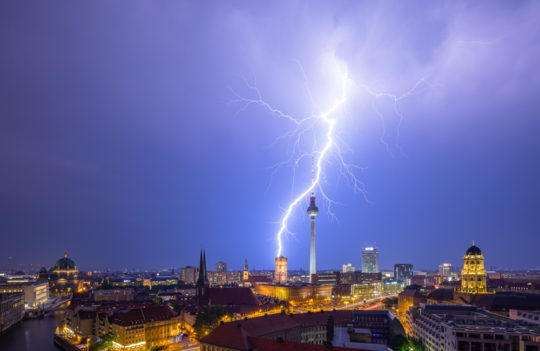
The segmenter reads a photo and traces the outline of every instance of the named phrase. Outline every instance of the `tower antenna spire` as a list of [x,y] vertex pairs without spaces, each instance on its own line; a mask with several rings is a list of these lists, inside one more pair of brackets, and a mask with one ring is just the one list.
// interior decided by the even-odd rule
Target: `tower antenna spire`
[[[315,178],[314,161],[314,157],[312,154],[312,187],[315,183]],[[312,190],[312,196],[314,196],[314,187]]]

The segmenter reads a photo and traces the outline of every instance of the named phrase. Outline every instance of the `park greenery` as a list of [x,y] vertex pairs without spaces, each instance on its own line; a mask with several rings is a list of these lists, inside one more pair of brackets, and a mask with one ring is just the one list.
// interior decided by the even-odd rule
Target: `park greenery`
[[194,329],[198,337],[201,338],[207,335],[214,329],[219,326],[222,321],[224,322],[232,320],[232,316],[228,310],[224,306],[218,305],[211,305],[206,308],[203,312],[198,314],[194,325]]

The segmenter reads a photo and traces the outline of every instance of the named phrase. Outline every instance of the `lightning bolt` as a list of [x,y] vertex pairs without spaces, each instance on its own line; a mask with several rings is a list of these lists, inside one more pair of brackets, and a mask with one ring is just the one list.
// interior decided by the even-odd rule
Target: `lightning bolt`
[[[340,174],[346,178],[352,186],[355,192],[360,192],[366,201],[368,201],[364,184],[355,174],[355,170],[363,170],[359,166],[345,162],[341,149],[336,141],[335,130],[338,121],[337,114],[348,102],[349,90],[353,84],[345,65],[336,65],[335,77],[342,93],[325,110],[302,119],[298,119],[276,107],[264,99],[256,84],[251,84],[244,78],[245,85],[255,93],[255,98],[247,98],[237,94],[234,90],[230,89],[237,98],[231,102],[243,105],[236,113],[237,115],[247,110],[250,106],[259,105],[269,111],[272,115],[290,122],[296,126],[293,130],[277,138],[273,144],[284,139],[288,139],[289,157],[284,161],[274,165],[269,186],[274,175],[282,166],[293,163],[293,172],[292,187],[294,187],[297,167],[300,161],[306,157],[316,157],[315,176],[310,185],[302,188],[301,192],[296,195],[285,209],[279,224],[279,229],[276,234],[277,248],[277,258],[282,255],[283,247],[282,236],[291,233],[288,228],[288,223],[298,204],[317,188],[321,195],[328,203],[328,213],[331,218],[336,218],[331,209],[331,205],[337,203],[328,197],[321,185],[323,178],[323,165],[327,162],[332,149],[340,167]],[[400,95],[383,92],[378,92],[363,84],[357,85],[373,98],[372,107],[381,120],[382,128],[381,142],[385,145],[388,152],[390,152],[388,143],[384,139],[385,135],[384,116],[376,107],[374,101],[378,98],[389,98],[393,103],[394,112],[399,117],[398,130],[404,117],[398,107],[398,103],[405,98],[414,94],[426,81],[422,78],[408,91]],[[302,152],[300,141],[304,134],[317,128],[319,123],[324,128],[323,139],[319,148],[315,139],[312,152]],[[312,104],[316,106],[305,71],[299,62],[295,61],[302,73],[304,81],[304,87]],[[396,137],[396,145],[399,137],[399,133]]]

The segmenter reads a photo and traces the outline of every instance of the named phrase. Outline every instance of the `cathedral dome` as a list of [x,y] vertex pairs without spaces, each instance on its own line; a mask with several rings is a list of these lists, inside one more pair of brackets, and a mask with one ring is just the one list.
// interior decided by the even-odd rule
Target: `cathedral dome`
[[53,269],[54,270],[71,270],[76,269],[76,266],[73,260],[67,258],[67,253],[65,253],[63,258],[59,259],[56,263]]
[[482,254],[481,249],[474,245],[474,241],[472,245],[472,246],[468,248],[467,252],[466,250],[466,255],[480,255]]

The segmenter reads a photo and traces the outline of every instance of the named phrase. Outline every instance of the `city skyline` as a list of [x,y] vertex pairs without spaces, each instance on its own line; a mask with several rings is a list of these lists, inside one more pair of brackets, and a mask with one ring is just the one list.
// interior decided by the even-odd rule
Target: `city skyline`
[[[304,85],[309,79],[313,95],[326,108],[336,90],[326,85],[328,72],[322,58],[329,52],[346,66],[354,85],[337,131],[347,160],[362,168],[357,175],[365,187],[365,194],[355,192],[336,163],[328,163],[324,190],[335,203],[330,216],[327,200],[317,191],[316,253],[318,270],[339,269],[345,262],[361,268],[361,248],[374,245],[380,249],[379,266],[390,271],[395,263],[412,263],[416,269],[437,269],[442,262],[462,267],[464,249],[474,240],[486,255],[485,267],[538,268],[536,248],[540,246],[540,220],[536,200],[540,195],[540,167],[535,157],[540,151],[537,93],[540,89],[537,41],[540,35],[538,4],[493,2],[474,5],[448,5],[443,12],[440,4],[414,5],[355,4],[293,3],[226,5],[169,4],[150,8],[146,5],[98,4],[41,4],[28,8],[15,4],[3,4],[1,42],[0,71],[0,160],[4,170],[0,187],[3,243],[0,248],[0,268],[8,269],[10,264],[43,264],[49,269],[66,250],[82,269],[157,269],[195,265],[201,246],[209,253],[209,268],[224,260],[230,270],[241,270],[246,256],[251,267],[273,270],[279,222],[287,205],[311,180],[310,158],[302,160],[296,174],[287,166],[277,171],[271,167],[287,158],[288,146],[275,142],[290,127],[260,106],[246,108],[234,102],[238,97],[256,98],[249,84],[254,84],[269,102],[296,117],[313,114],[313,107]],[[283,249],[289,269],[309,269],[310,219],[304,214],[310,200],[308,195],[292,214]],[[276,20],[286,24],[275,29]]]

